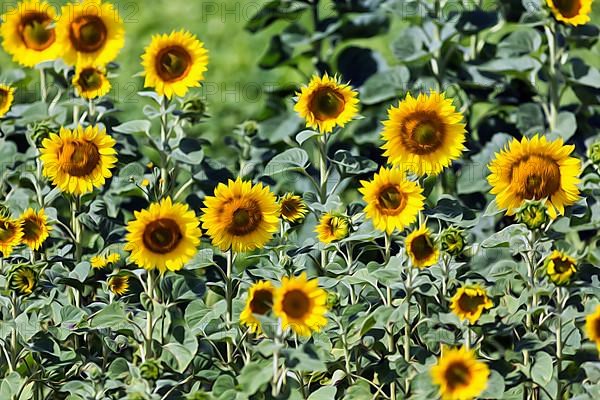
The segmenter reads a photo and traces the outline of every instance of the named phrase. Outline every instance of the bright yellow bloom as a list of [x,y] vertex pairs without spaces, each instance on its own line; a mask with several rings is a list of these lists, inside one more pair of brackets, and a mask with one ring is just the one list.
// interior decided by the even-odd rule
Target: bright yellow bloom
[[577,264],[576,260],[565,253],[557,250],[555,250],[545,259],[544,263],[548,275],[555,284],[560,285],[568,283],[571,277],[577,270],[576,268]]
[[10,109],[14,100],[14,95],[15,89],[8,85],[0,84],[0,117],[4,116]]
[[291,223],[294,223],[302,221],[308,212],[308,209],[305,202],[300,196],[291,193],[287,193],[279,199],[279,203],[281,212],[281,217],[282,219]]
[[598,305],[593,313],[589,314],[586,318],[586,332],[588,337],[591,341],[595,342],[597,346],[598,352],[600,352],[600,305]]
[[468,285],[462,287],[457,290],[456,294],[452,297],[450,307],[453,312],[462,320],[467,320],[473,325],[481,316],[484,310],[493,308],[493,303],[487,294],[486,290],[482,287],[478,285]]
[[256,315],[264,315],[271,311],[273,304],[276,289],[269,281],[260,281],[253,285],[252,285],[248,291],[248,296],[245,307],[240,316],[240,322],[249,328],[250,332],[255,333],[255,332],[262,333],[260,322]]
[[434,265],[438,261],[440,252],[438,247],[431,236],[429,229],[425,226],[421,226],[420,228],[412,232],[406,237],[405,242],[406,251],[409,256],[414,267],[423,268]]
[[27,295],[31,294],[37,285],[38,279],[37,273],[30,267],[24,266],[19,267],[10,274],[9,281],[9,285],[12,290],[21,295]]
[[557,20],[569,25],[577,26],[578,25],[583,25],[590,21],[590,16],[592,9],[592,0],[546,0],[548,6],[551,10]]
[[116,253],[111,253],[106,256],[106,258],[107,262],[113,264],[117,263],[121,258],[120,254]]
[[119,275],[114,275],[109,277],[107,281],[107,285],[110,291],[119,296],[126,294],[129,288],[129,276],[121,274],[117,274]]
[[439,385],[439,394],[442,400],[469,400],[477,398],[486,388],[490,372],[488,366],[483,362],[477,360],[473,351],[465,348],[455,349],[446,348],[442,347],[442,354],[436,365],[431,368],[431,375],[434,383]]
[[21,243],[23,233],[21,221],[13,219],[9,217],[0,215],[0,253],[2,253],[2,257],[8,257],[12,252],[13,248]]
[[327,244],[346,238],[349,233],[349,222],[347,217],[330,212],[328,212],[322,215],[316,228],[315,231],[318,235],[318,238],[322,243]]
[[23,234],[22,238],[22,242],[34,250],[38,250],[45,240],[48,238],[51,228],[48,224],[44,208],[37,212],[31,208],[29,208],[20,216],[20,220],[22,227]]
[[79,96],[86,99],[93,99],[104,96],[110,91],[111,85],[106,75],[106,69],[102,67],[97,67],[90,65],[83,66],[78,64],[75,70],[75,74],[72,81],[73,84],[76,89]]
[[100,255],[96,255],[92,257],[91,256],[90,263],[93,269],[100,269],[106,267],[108,263],[108,261],[105,256]]

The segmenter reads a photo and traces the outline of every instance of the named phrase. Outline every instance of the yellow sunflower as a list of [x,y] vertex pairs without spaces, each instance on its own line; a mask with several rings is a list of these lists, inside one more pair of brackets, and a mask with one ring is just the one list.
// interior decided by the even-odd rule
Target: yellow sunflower
[[92,99],[106,95],[111,90],[111,85],[106,75],[106,68],[97,67],[90,65],[83,66],[78,64],[75,70],[75,74],[72,81],[73,84],[76,89],[79,96],[86,99]]
[[357,92],[353,90],[349,85],[340,83],[337,77],[329,77],[326,73],[323,77],[313,76],[308,86],[302,87],[301,92],[297,93],[298,98],[294,110],[302,117],[306,120],[306,126],[314,129],[318,129],[322,133],[328,133],[332,131],[335,126],[343,127],[357,115],[359,101],[357,97]]
[[10,109],[14,100],[14,95],[15,89],[8,85],[0,84],[0,117],[4,116]]
[[116,253],[109,253],[106,257],[107,262],[112,264],[116,264],[121,258],[120,254]]
[[581,163],[579,159],[569,156],[574,149],[574,145],[563,145],[563,140],[559,138],[550,142],[545,137],[536,135],[531,139],[524,138],[520,141],[514,139],[507,148],[498,153],[489,166],[491,173],[488,177],[488,181],[492,187],[490,193],[496,195],[496,202],[500,208],[507,208],[507,215],[513,215],[525,200],[537,200],[546,199],[547,211],[551,218],[556,218],[558,214],[564,214],[564,207],[575,203],[579,198],[578,179],[581,169]]
[[493,304],[485,289],[478,285],[469,285],[461,287],[457,290],[456,294],[452,297],[450,307],[453,312],[462,320],[467,320],[473,325],[481,316],[484,310],[493,308]]
[[152,203],[148,209],[134,212],[135,220],[129,222],[127,226],[126,244],[123,249],[131,252],[131,260],[139,266],[148,270],[157,269],[162,273],[167,270],[176,271],[181,269],[197,252],[197,247],[200,242],[201,231],[199,227],[199,222],[193,210],[189,209],[187,204],[173,203],[169,197],[157,203]]
[[96,255],[92,257],[91,256],[90,263],[92,268],[95,269],[101,269],[107,266],[108,265],[108,261],[105,256],[100,255]]
[[366,203],[365,212],[368,217],[372,219],[375,228],[390,234],[396,229],[400,231],[415,221],[419,212],[423,209],[424,203],[424,198],[421,194],[423,190],[417,183],[407,180],[404,172],[398,169],[381,168],[378,174],[377,172],[371,181],[361,181],[362,187],[358,191],[363,194]]
[[0,253],[2,253],[2,257],[8,257],[12,252],[13,248],[21,243],[23,233],[21,221],[13,219],[9,217],[0,215]]
[[208,53],[202,42],[189,32],[183,30],[174,31],[169,34],[155,35],[142,57],[142,66],[144,67],[145,87],[153,87],[159,95],[170,98],[174,95],[184,97],[190,87],[199,87],[201,82],[204,78],[204,73],[207,69],[208,61]]
[[548,6],[551,10],[557,20],[565,23],[566,24],[576,26],[585,24],[590,21],[590,16],[592,8],[592,0],[546,0]]
[[279,203],[281,212],[281,218],[287,222],[294,223],[302,221],[308,212],[308,209],[305,202],[300,196],[291,193],[287,193],[279,199]]
[[26,67],[32,67],[42,62],[54,60],[60,56],[60,47],[57,42],[54,26],[56,19],[56,9],[46,1],[27,0],[21,2],[15,7],[6,12],[2,17],[3,22],[0,28],[0,34],[3,38],[3,47],[12,57],[14,61]]
[[38,281],[38,277],[36,272],[30,267],[22,266],[15,269],[11,274],[9,280],[9,284],[10,288],[19,294],[24,295],[28,295],[32,293],[36,286]]
[[438,247],[431,236],[429,229],[425,226],[421,226],[420,228],[412,232],[406,237],[405,242],[406,251],[410,257],[413,266],[420,268],[428,267],[433,265],[438,261],[440,252]]
[[596,343],[599,353],[600,351],[600,305],[598,305],[593,313],[589,314],[586,318],[586,331],[588,338]]
[[454,349],[442,347],[442,354],[436,365],[432,367],[430,372],[434,383],[439,385],[439,393],[442,400],[469,400],[474,399],[480,395],[486,388],[490,372],[488,367],[484,362],[477,360],[473,351],[465,348]]
[[281,320],[283,329],[291,328],[296,333],[303,336],[310,336],[311,332],[318,331],[327,325],[326,312],[327,292],[319,287],[317,279],[307,280],[306,273],[302,273],[299,277],[283,277],[281,286],[276,292],[273,307],[273,311]]
[[557,250],[555,250],[545,259],[544,263],[548,275],[555,284],[560,285],[568,283],[571,277],[576,271],[577,261],[565,253]]
[[28,208],[20,217],[23,233],[22,242],[34,250],[38,250],[45,240],[48,238],[51,228],[48,224],[44,208],[37,212],[31,208]]
[[61,15],[56,26],[57,40],[61,46],[63,59],[68,65],[83,64],[105,65],[114,60],[124,45],[125,39],[123,24],[116,8],[111,3],[104,3],[100,0],[83,0],[75,3],[70,3],[62,7]]
[[349,233],[349,222],[347,217],[331,212],[327,212],[321,216],[318,224],[314,230],[318,234],[318,238],[322,243],[327,244],[346,238]]
[[466,132],[462,114],[456,110],[451,99],[446,99],[444,93],[432,92],[428,95],[421,93],[415,100],[409,92],[405,99],[399,103],[398,107],[391,107],[388,111],[388,120],[383,122],[384,128],[382,134],[384,154],[390,163],[403,169],[407,169],[419,175],[437,175],[454,160],[459,158],[465,148],[464,144]]
[[104,129],[96,126],[89,126],[85,128],[79,126],[74,130],[61,128],[59,135],[52,133],[49,138],[44,139],[40,151],[43,164],[43,172],[45,176],[52,180],[53,184],[59,187],[62,191],[78,195],[87,193],[92,191],[94,187],[99,188],[104,184],[106,179],[112,176],[111,170],[117,162],[115,146],[116,142],[111,136],[107,135]]
[[269,281],[260,281],[253,285],[252,285],[248,291],[248,296],[245,307],[240,316],[240,322],[249,328],[250,332],[254,333],[255,332],[262,333],[261,325],[259,319],[254,315],[264,315],[271,311],[273,304],[276,289]]
[[229,180],[227,185],[221,183],[215,188],[214,195],[205,198],[202,218],[203,226],[212,240],[212,244],[224,251],[231,249],[238,252],[250,251],[256,249],[263,248],[278,228],[280,210],[275,197],[268,187],[259,183],[255,185],[238,177],[236,181]]
[[129,276],[121,274],[117,274],[119,275],[114,275],[109,277],[107,281],[107,285],[110,291],[119,296],[126,294],[129,288]]

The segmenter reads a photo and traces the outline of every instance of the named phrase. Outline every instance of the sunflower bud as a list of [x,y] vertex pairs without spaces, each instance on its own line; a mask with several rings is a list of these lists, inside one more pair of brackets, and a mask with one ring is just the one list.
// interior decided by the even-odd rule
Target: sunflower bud
[[239,130],[242,135],[249,137],[253,137],[257,134],[259,130],[259,126],[257,122],[253,120],[247,120],[239,126]]
[[38,277],[36,271],[30,267],[24,266],[20,266],[13,270],[9,277],[9,285],[10,289],[14,290],[17,294],[24,295],[28,295],[32,293],[35,289],[38,281]]
[[159,361],[153,359],[149,359],[140,365],[140,373],[143,378],[147,380],[156,380],[160,377],[161,369]]
[[516,220],[520,223],[525,225],[532,230],[539,229],[545,225],[549,220],[549,216],[547,212],[547,209],[544,203],[540,201],[528,201],[516,212]]
[[326,305],[328,309],[330,309],[338,305],[339,305],[339,294],[335,292],[327,292],[327,296]]
[[466,242],[464,231],[458,228],[454,227],[449,227],[442,232],[440,238],[441,250],[453,256],[457,256],[461,254],[464,249]]
[[182,114],[180,117],[189,121],[190,123],[195,124],[199,122],[205,115],[206,109],[206,105],[202,99],[198,98],[193,98],[186,101],[185,102],[182,107]]
[[47,122],[43,121],[41,122],[35,122],[27,127],[30,134],[31,140],[32,138],[33,143],[38,143],[42,138],[46,138],[52,133],[58,130],[54,128]]
[[597,141],[592,144],[589,147],[587,151],[587,155],[591,162],[592,161],[595,165],[600,165],[600,141]]

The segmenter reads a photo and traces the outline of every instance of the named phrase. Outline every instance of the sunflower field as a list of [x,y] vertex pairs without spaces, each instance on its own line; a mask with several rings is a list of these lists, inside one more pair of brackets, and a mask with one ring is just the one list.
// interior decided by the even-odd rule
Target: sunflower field
[[600,8],[590,0],[73,0],[1,0],[0,38],[0,400],[237,400],[502,399],[525,400],[598,400],[600,393]]

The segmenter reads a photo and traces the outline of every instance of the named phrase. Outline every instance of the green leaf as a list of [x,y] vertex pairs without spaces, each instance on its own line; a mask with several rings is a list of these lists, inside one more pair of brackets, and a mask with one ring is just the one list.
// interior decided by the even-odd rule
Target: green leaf
[[265,69],[272,69],[283,64],[291,58],[293,53],[293,48],[288,45],[287,43],[282,40],[281,36],[277,35],[271,38],[268,48],[262,56],[259,61],[259,67]]
[[136,134],[140,133],[149,134],[151,127],[151,122],[146,120],[132,120],[134,121],[129,121],[117,126],[113,128],[114,131],[125,134]]
[[265,176],[270,176],[290,171],[296,171],[300,169],[304,169],[308,166],[309,160],[309,156],[303,149],[297,148],[291,148],[276,156],[266,165],[264,173]]
[[[264,29],[273,23],[281,19],[295,20],[308,8],[308,4],[295,1],[272,0],[261,8],[255,15],[250,18],[245,27],[250,32],[254,33]],[[216,4],[215,7],[219,7]]]
[[320,136],[321,134],[320,132],[312,130],[304,130],[302,131],[296,135],[296,141],[301,145],[309,139],[315,136]]
[[118,329],[124,325],[122,324],[127,324],[129,327],[127,320],[123,303],[115,302],[110,304],[103,309],[97,313],[91,318],[90,325],[93,328],[102,329],[109,328],[114,329]]
[[245,394],[250,396],[255,394],[263,385],[270,381],[273,375],[273,367],[271,363],[262,361],[264,362],[252,362],[245,365],[238,377],[238,382]]
[[546,385],[551,381],[553,373],[553,361],[552,357],[548,354],[544,352],[538,352],[535,356],[535,360],[533,365],[531,369],[531,377],[534,382],[541,385]]
[[337,388],[333,386],[325,386],[312,393],[308,398],[308,400],[329,400],[334,399],[337,392]]
[[501,58],[506,57],[516,56],[533,53],[539,50],[542,44],[542,39],[540,34],[534,29],[529,27],[525,27],[513,32],[501,41],[498,46],[497,56]]
[[491,399],[502,399],[504,394],[505,388],[505,384],[503,376],[498,372],[492,369],[489,377],[486,390],[481,394],[480,398]]
[[514,224],[507,227],[498,232],[494,233],[483,241],[482,240],[481,246],[485,248],[502,247],[508,247],[514,237],[525,238],[528,234],[528,229],[523,225],[518,224]]
[[69,277],[83,283],[86,280],[90,270],[90,263],[86,261],[79,263],[74,269],[74,270],[69,273]]
[[360,90],[360,98],[362,103],[368,105],[376,104],[391,99],[396,98],[398,94],[406,90],[409,84],[410,78],[410,73],[407,67],[403,66],[397,66],[372,75],[362,86]]
[[566,111],[558,113],[556,126],[550,134],[549,140],[555,137],[559,137],[566,141],[570,139],[575,133],[577,129],[577,123],[575,115],[573,113]]

